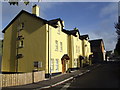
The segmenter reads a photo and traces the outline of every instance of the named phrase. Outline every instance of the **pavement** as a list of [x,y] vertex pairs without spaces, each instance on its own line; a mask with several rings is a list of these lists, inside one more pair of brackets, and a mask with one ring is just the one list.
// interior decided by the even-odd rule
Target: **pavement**
[[95,65],[88,66],[84,68],[79,68],[81,69],[73,71],[70,73],[66,73],[51,77],[52,78],[48,78],[42,81],[35,83],[25,85],[15,86],[7,87],[3,87],[2,90],[6,90],[11,89],[13,90],[18,89],[25,89],[34,90],[45,89],[49,88],[54,87],[61,84],[73,79],[82,75],[89,72],[94,69],[100,66],[100,64],[93,64]]

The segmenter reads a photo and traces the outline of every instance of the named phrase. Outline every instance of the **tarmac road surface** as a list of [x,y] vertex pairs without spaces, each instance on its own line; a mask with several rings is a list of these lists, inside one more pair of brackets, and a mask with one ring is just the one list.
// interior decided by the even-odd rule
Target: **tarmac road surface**
[[102,65],[98,67],[83,75],[75,78],[72,80],[57,86],[49,89],[52,89],[50,90],[56,89],[54,90],[58,89],[61,90],[59,89],[63,90],[77,88],[120,88],[120,62],[109,62],[105,63],[101,64]]

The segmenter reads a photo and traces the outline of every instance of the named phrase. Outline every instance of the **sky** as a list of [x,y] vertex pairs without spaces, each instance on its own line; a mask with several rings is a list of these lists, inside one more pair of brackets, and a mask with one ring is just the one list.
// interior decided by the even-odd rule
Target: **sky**
[[[97,39],[103,39],[106,51],[107,50],[112,50],[114,49],[117,42],[117,34],[115,33],[114,22],[115,24],[118,20],[118,3],[116,2],[42,2],[38,3],[36,2],[32,2],[28,5],[27,6],[20,2],[18,6],[9,5],[9,4],[5,2],[1,2],[3,3],[0,3],[0,8],[2,4],[2,9],[0,9],[1,12],[0,17],[2,17],[2,24],[1,31],[5,28],[14,17],[23,9],[31,13],[33,4],[36,4],[40,6],[40,17],[42,17],[44,19],[49,20],[53,19],[60,18],[65,21],[65,29],[70,30],[71,30],[76,27],[79,29],[81,35],[88,34],[90,39],[90,40]],[[3,37],[3,35],[0,31],[0,39],[4,38]]]

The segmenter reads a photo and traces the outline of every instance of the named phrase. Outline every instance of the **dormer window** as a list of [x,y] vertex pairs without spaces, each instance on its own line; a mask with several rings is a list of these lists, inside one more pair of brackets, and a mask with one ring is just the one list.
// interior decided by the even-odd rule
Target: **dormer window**
[[58,26],[57,30],[58,28],[58,32],[56,33],[60,34],[60,29],[61,31],[60,26]]

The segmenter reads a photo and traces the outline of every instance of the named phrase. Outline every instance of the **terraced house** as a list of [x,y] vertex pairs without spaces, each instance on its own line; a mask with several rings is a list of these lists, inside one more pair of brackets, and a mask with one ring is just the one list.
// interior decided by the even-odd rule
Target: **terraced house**
[[82,63],[82,65],[83,67],[87,65],[91,65],[92,63],[92,59],[91,59],[93,56],[92,57],[93,53],[91,51],[90,43],[89,39],[89,35],[85,34],[87,35],[81,35],[80,38],[82,41],[82,56],[85,58],[81,61]]
[[68,36],[67,35],[68,39],[67,38],[68,42],[68,54],[70,58],[69,67],[69,69],[73,70],[79,68],[80,68],[80,56],[82,56],[82,42],[80,38],[80,34],[78,29],[76,28],[73,29],[75,30],[65,30],[64,28],[63,32],[65,32]]
[[[15,72],[30,72],[36,70],[45,70],[46,74],[46,76],[50,74],[62,73],[66,72],[69,68],[75,68],[80,67],[81,62],[80,61],[79,57],[83,55],[82,40],[81,38],[80,40],[80,35],[79,30],[73,30],[69,31],[65,30],[64,21],[59,18],[58,19],[48,20],[50,21],[40,18],[39,15],[39,7],[36,5],[34,5],[32,9],[32,14],[27,12],[23,10],[15,17],[3,31],[4,35],[3,49],[2,66],[2,72],[10,72],[8,73]],[[88,53],[88,55],[90,54],[92,53]],[[90,52],[90,47],[89,50]]]

